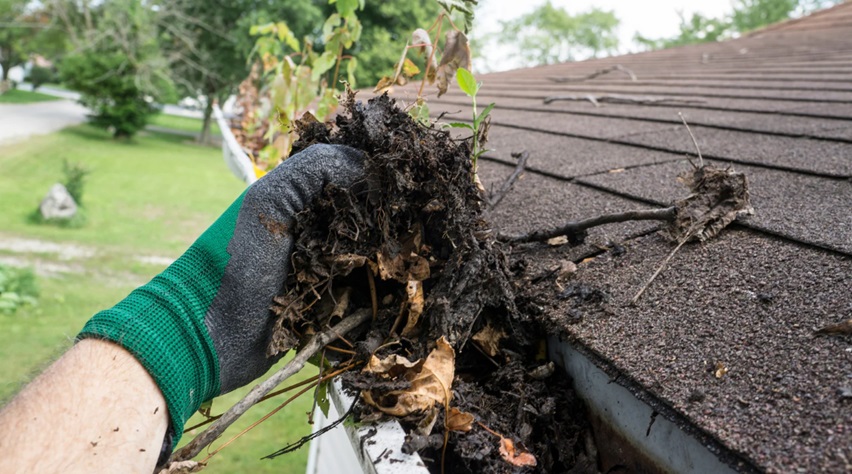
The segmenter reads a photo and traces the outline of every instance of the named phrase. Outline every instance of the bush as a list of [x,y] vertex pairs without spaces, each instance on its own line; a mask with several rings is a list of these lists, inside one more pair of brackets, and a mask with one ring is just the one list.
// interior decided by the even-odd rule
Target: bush
[[110,130],[116,138],[129,138],[145,127],[150,116],[157,111],[152,101],[137,83],[137,72],[135,67],[129,63],[124,54],[91,51],[67,56],[60,65],[60,75],[62,80],[68,87],[81,93],[81,103],[95,112],[90,118],[92,124]]
[[71,163],[66,159],[63,163],[63,172],[65,176],[64,185],[78,206],[83,206],[83,200],[82,200],[86,176],[92,171],[87,168],[81,163]]
[[30,69],[28,76],[29,81],[32,85],[34,93],[38,88],[47,83],[54,82],[56,79],[56,74],[54,70],[50,68],[34,66]]
[[37,303],[38,290],[35,275],[31,269],[17,269],[0,264],[0,314],[12,314],[19,308],[26,305],[33,305]]

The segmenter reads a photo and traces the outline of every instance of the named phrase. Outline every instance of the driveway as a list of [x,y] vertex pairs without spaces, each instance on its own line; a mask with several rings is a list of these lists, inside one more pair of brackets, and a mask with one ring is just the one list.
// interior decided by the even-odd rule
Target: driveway
[[69,126],[85,122],[88,109],[70,100],[60,100],[27,104],[0,104],[0,143],[5,143],[22,139],[32,135],[47,134]]

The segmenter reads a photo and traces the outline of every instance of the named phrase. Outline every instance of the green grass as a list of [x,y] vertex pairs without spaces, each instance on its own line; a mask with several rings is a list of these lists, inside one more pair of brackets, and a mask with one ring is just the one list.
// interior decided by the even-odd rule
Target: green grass
[[[180,131],[191,132],[197,134],[201,132],[202,119],[170,115],[159,113],[150,118],[149,125],[153,125]],[[221,132],[216,121],[211,121],[211,133],[220,136]]]
[[[144,132],[131,143],[116,142],[105,132],[89,126],[78,126],[56,133],[21,142],[5,147],[0,154],[0,200],[3,204],[0,214],[0,229],[8,233],[24,234],[36,238],[69,240],[98,247],[100,253],[113,254],[159,255],[176,258],[241,192],[244,185],[228,172],[217,149],[184,144],[184,138]],[[51,185],[62,180],[62,164],[64,159],[79,163],[92,170],[85,184],[86,225],[79,228],[62,229],[58,235],[55,227],[33,224],[29,217]]]
[[0,104],[20,104],[41,102],[48,101],[60,100],[61,98],[55,96],[34,92],[12,89],[3,94],[0,94]]
[[[245,186],[228,172],[219,150],[182,143],[186,138],[146,132],[128,144],[114,141],[105,133],[89,126],[82,126],[0,147],[0,240],[12,238],[37,239],[57,243],[74,244],[96,249],[95,257],[64,260],[50,253],[19,253],[0,249],[0,258],[24,258],[36,264],[73,266],[76,272],[38,278],[41,296],[38,305],[21,309],[13,315],[0,315],[0,401],[10,398],[24,383],[68,348],[85,321],[98,310],[110,307],[163,269],[162,265],[140,263],[136,257],[147,255],[175,258],[241,193]],[[303,397],[214,457],[205,472],[304,472],[308,448],[273,460],[260,461],[262,457],[310,432],[304,413],[310,409],[310,399]],[[62,179],[62,159],[80,162],[92,170],[85,188],[86,222],[79,229],[36,224],[28,217],[52,183]],[[266,401],[224,434],[223,442],[281,402]],[[245,393],[246,388],[213,401],[213,413],[220,413]],[[295,381],[314,374],[310,368]]]

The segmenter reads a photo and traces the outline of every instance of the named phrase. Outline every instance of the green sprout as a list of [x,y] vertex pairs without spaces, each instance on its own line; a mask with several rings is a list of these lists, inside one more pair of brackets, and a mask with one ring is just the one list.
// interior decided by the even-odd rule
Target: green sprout
[[471,72],[464,68],[458,68],[456,72],[456,77],[459,88],[471,98],[472,102],[472,123],[460,122],[449,123],[448,126],[455,128],[465,128],[471,130],[473,134],[473,147],[471,155],[474,171],[476,173],[478,158],[487,151],[482,146],[484,142],[484,137],[487,126],[486,120],[493,108],[495,104],[491,103],[479,114],[476,101],[476,96],[481,87],[482,83],[476,81],[474,76]]

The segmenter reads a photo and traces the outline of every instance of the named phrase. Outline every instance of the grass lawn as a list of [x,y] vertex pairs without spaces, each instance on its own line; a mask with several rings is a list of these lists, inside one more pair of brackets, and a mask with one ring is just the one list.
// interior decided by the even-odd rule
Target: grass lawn
[[55,96],[34,92],[12,89],[3,94],[0,94],[0,103],[15,104],[30,103],[48,101],[59,100],[60,98]]
[[[13,315],[0,315],[0,401],[7,399],[27,380],[70,346],[76,333],[94,312],[111,306],[164,268],[164,264],[141,263],[138,256],[177,257],[245,188],[226,168],[219,150],[184,143],[185,138],[145,132],[129,144],[113,141],[106,133],[89,126],[79,126],[0,148],[0,240],[29,239],[80,246],[96,250],[95,256],[64,258],[48,252],[17,253],[0,249],[0,262],[4,258],[24,259],[38,267],[48,265],[71,267],[68,272],[38,277],[41,294],[38,306],[23,308]],[[310,432],[304,413],[310,409],[310,399],[302,398],[213,458],[205,472],[304,472],[308,448],[274,460],[260,461],[261,457]],[[28,218],[51,184],[62,179],[62,159],[82,163],[92,170],[85,188],[84,198],[87,220],[82,228],[62,228],[32,223]],[[270,399],[224,434],[224,441],[277,404]],[[213,411],[219,414],[242,394],[232,393],[214,402]]]
[[[170,129],[195,133],[199,134],[201,131],[202,120],[200,119],[158,113],[150,118],[149,125],[153,125]],[[221,131],[215,121],[211,121],[211,133],[215,135],[220,135]]]

